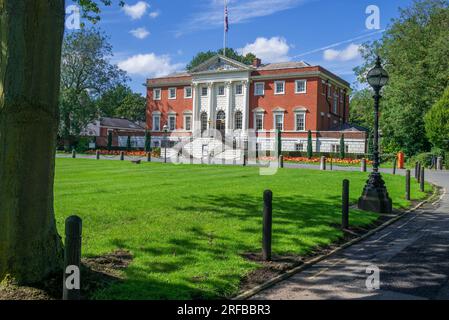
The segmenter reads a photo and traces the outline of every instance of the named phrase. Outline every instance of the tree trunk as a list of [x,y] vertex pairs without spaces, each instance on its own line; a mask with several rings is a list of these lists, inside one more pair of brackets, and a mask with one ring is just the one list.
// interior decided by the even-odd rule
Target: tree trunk
[[56,229],[53,204],[53,191],[56,141],[58,122],[58,105],[60,73],[61,50],[64,28],[64,0],[0,0],[0,282],[11,282],[19,284],[39,282],[51,273],[62,269],[62,243]]

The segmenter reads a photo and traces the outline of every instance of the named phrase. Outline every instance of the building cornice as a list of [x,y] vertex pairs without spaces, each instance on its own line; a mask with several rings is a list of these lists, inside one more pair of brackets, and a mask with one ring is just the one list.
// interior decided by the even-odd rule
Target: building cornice
[[351,85],[343,80],[336,79],[335,77],[331,76],[324,72],[320,71],[308,71],[306,72],[294,72],[290,73],[276,74],[277,73],[272,74],[253,76],[252,75],[250,79],[254,81],[272,80],[295,79],[299,79],[309,77],[318,77],[325,80],[329,80],[331,82],[337,83],[341,86],[349,90]]

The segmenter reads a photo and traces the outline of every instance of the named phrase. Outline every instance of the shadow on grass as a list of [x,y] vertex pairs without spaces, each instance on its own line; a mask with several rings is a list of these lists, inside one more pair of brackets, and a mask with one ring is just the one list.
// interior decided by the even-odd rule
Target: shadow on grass
[[[178,212],[210,214],[219,221],[230,221],[232,230],[220,229],[219,225],[214,231],[208,231],[200,226],[186,226],[181,234],[158,243],[145,243],[135,247],[126,239],[114,239],[110,242],[118,248],[129,250],[141,258],[139,262],[131,265],[125,271],[127,280],[123,283],[112,285],[110,289],[95,295],[99,298],[128,299],[201,299],[229,297],[238,291],[240,282],[248,272],[257,268],[257,264],[244,258],[244,254],[261,251],[262,223],[262,197],[250,196],[246,194],[230,195],[209,195],[188,197],[186,202],[196,204],[185,206],[175,206],[174,210]],[[304,254],[318,246],[328,244],[342,236],[341,230],[337,226],[341,221],[339,197],[330,197],[317,200],[299,195],[285,196],[275,194],[273,204],[273,254]],[[357,224],[368,223],[373,221],[366,217],[357,216],[351,220]]]

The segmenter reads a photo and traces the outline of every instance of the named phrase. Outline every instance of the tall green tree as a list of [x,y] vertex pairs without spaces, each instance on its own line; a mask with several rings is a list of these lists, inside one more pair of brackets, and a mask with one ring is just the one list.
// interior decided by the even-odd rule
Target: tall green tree
[[366,88],[353,92],[351,98],[350,105],[350,109],[349,122],[366,128],[368,129],[372,129],[374,124],[374,105],[373,94],[372,90]]
[[345,145],[345,138],[343,133],[340,138],[340,151],[339,153],[340,159],[344,159],[346,155],[345,152],[346,154]]
[[449,151],[449,86],[443,95],[440,100],[435,103],[426,115],[425,120],[426,135],[434,147],[445,150],[445,151]]
[[[40,0],[0,0],[0,186],[0,285],[6,282],[19,283],[31,283],[40,281],[53,272],[60,272],[62,265],[62,243],[56,229],[53,203],[56,139],[58,128],[61,54],[64,30],[65,0],[44,1]],[[99,12],[98,4],[89,0],[79,0],[87,17],[89,11]],[[106,4],[110,4],[110,0],[102,0]]]
[[[215,51],[200,52],[187,64],[187,70],[190,70],[210,59],[218,54],[223,55],[223,49]],[[232,48],[228,48],[226,51],[226,57],[230,58],[245,64],[251,65],[256,57],[254,54],[250,53],[243,55],[240,54]]]
[[448,44],[449,30],[449,2],[445,0],[421,0],[414,2],[409,8],[401,9],[399,18],[395,19],[385,32],[381,40],[364,45],[362,52],[365,62],[362,66],[356,69],[360,81],[364,81],[366,71],[372,67],[375,55],[379,54],[385,62],[385,67],[390,76],[390,81],[383,91],[381,118],[380,123],[383,135],[382,144],[385,151],[390,153],[402,150],[409,156],[430,149],[430,145],[425,133],[424,116],[430,108],[439,98],[449,83],[449,48]]
[[67,34],[63,43],[61,73],[61,93],[60,124],[60,135],[64,137],[72,135],[78,135],[83,128],[100,114],[94,101],[113,88],[124,84],[128,79],[125,72],[121,70],[115,65],[111,63],[112,53],[112,48],[105,34],[96,28],[92,27],[73,32]]
[[312,133],[310,129],[308,132],[308,136],[307,151],[307,155],[308,159],[311,159],[313,156],[313,152],[312,137]]

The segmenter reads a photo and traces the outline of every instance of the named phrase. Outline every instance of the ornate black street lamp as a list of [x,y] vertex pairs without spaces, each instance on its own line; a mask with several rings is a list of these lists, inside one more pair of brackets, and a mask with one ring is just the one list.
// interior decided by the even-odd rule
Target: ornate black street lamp
[[389,78],[388,74],[382,67],[380,57],[377,57],[375,67],[368,72],[367,79],[368,83],[372,86],[375,92],[374,97],[375,102],[374,107],[374,137],[373,146],[374,150],[373,155],[373,171],[370,175],[369,179],[358,202],[358,208],[362,210],[371,211],[379,213],[392,213],[392,201],[388,194],[388,192],[379,170],[379,102],[381,97],[380,92],[383,86],[387,85]]
[[165,155],[164,156],[164,163],[167,163],[167,146],[168,140],[167,142],[168,130],[168,126],[166,125],[165,124],[163,128],[164,134],[165,146],[164,151]]

